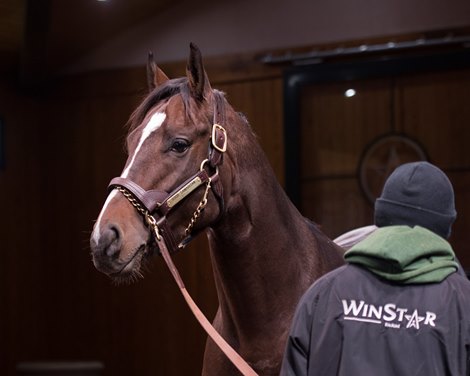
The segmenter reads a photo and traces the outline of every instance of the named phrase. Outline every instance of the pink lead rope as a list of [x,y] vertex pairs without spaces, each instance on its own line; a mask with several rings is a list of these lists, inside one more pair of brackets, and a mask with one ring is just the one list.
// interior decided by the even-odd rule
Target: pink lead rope
[[158,229],[154,228],[155,239],[157,242],[161,253],[188,306],[202,327],[222,351],[244,376],[259,376],[242,357],[231,347],[215,329],[208,320],[196,304],[188,292],[180,275],[173,262],[163,238],[158,234]]

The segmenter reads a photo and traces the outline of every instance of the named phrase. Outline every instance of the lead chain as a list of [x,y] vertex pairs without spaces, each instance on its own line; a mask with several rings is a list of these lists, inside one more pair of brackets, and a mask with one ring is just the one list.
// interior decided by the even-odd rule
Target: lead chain
[[122,187],[118,186],[114,188],[121,192],[136,209],[139,213],[145,217],[147,216],[148,212],[145,208],[143,208],[140,204],[128,190]]
[[161,240],[160,232],[155,218],[150,214],[148,210],[142,207],[142,206],[127,189],[119,186],[114,187],[123,194],[139,213],[144,217],[147,224],[153,231],[155,236],[157,240]]
[[190,220],[190,222],[185,230],[185,235],[188,236],[192,230],[195,224],[201,213],[207,204],[207,198],[209,190],[211,187],[211,178],[209,178],[206,187],[203,197]]

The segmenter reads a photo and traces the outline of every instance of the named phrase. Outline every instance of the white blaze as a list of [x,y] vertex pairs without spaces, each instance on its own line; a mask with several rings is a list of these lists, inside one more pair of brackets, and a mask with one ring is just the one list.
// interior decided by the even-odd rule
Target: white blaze
[[135,150],[131,160],[128,165],[122,173],[120,177],[126,178],[134,162],[136,157],[140,150],[145,140],[156,130],[160,127],[165,119],[166,115],[165,113],[158,112],[151,116],[150,120],[145,127],[142,133],[140,138],[139,143]]
[[[153,114],[142,132],[138,145],[135,150],[130,162],[124,170],[121,175],[122,178],[126,178],[145,140],[155,131],[162,125],[166,117],[166,113],[158,112]],[[101,233],[100,229],[100,225],[103,214],[111,201],[116,195],[117,191],[113,190],[108,196],[103,207],[95,225],[92,236],[93,239],[96,244],[98,243]]]

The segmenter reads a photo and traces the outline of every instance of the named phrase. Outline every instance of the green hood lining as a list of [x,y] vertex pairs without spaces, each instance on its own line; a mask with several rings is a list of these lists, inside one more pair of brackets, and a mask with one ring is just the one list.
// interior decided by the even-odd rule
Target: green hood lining
[[378,229],[372,234],[345,253],[345,260],[350,263],[360,265],[374,273],[388,280],[405,284],[440,282],[459,268],[455,260],[455,255],[450,245],[445,239],[422,227],[416,226],[412,228],[408,226],[386,226]]

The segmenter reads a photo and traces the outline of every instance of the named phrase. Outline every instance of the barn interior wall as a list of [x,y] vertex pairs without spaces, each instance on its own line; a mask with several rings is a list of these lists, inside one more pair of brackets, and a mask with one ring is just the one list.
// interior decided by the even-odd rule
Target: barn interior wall
[[[0,231],[2,257],[0,268],[0,375],[15,375],[16,363],[26,361],[60,361],[99,360],[105,364],[104,375],[200,375],[205,335],[189,312],[162,262],[157,258],[152,262],[144,279],[131,285],[116,286],[106,277],[95,270],[92,264],[87,243],[93,223],[104,201],[109,180],[120,173],[126,157],[123,148],[127,118],[145,93],[145,74],[143,66],[78,75],[66,78],[58,85],[41,94],[29,94],[13,89],[9,83],[0,83],[1,116],[5,125],[5,166],[0,172],[0,207],[4,217]],[[258,63],[244,63],[237,57],[208,59],[207,70],[213,86],[226,92],[229,101],[239,110],[246,114],[280,181],[284,181],[284,151],[282,73],[280,68],[264,66]],[[198,239],[189,249],[174,256],[190,292],[210,319],[214,316],[217,304],[208,251],[204,239]],[[171,78],[184,73],[184,62],[162,65]]]

